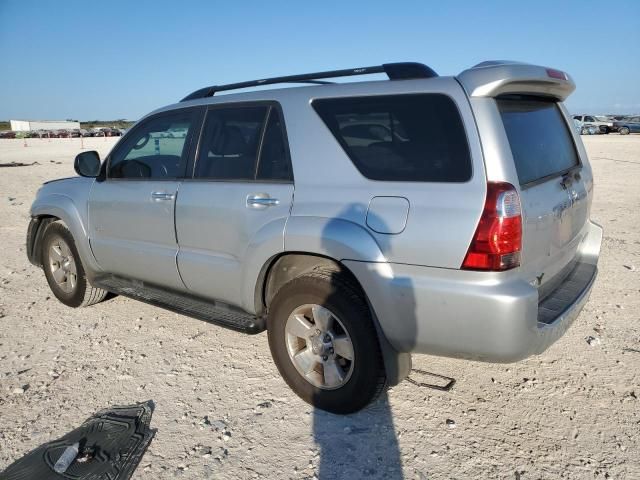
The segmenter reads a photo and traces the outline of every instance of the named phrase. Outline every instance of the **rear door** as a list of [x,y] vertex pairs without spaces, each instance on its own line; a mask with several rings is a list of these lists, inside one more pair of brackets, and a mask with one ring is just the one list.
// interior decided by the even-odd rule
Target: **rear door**
[[521,267],[530,280],[539,285],[549,282],[554,278],[559,281],[558,274],[567,273],[575,260],[577,248],[586,231],[590,207],[592,180],[590,168],[583,168],[575,143],[576,139],[569,126],[570,118],[566,116],[558,102],[544,98],[513,95],[500,97],[496,100],[510,146],[521,188],[521,199],[523,214],[523,238]]
[[[107,160],[106,180],[94,182],[89,201],[89,231],[91,248],[100,266],[107,272],[176,289],[185,289],[176,267],[177,244],[174,225],[174,208],[179,185],[185,173],[191,142],[199,126],[197,109],[191,108],[154,115],[140,122],[115,148]],[[181,129],[181,136],[168,136],[174,129]]]
[[277,104],[261,103],[212,106],[207,113],[191,178],[181,186],[176,205],[176,230],[179,244],[178,265],[180,274],[188,289],[195,294],[235,305],[241,305],[240,295],[243,279],[244,260],[260,232],[270,232],[266,238],[278,238],[278,247],[282,250],[284,226],[289,215],[293,194],[293,177],[282,117]]

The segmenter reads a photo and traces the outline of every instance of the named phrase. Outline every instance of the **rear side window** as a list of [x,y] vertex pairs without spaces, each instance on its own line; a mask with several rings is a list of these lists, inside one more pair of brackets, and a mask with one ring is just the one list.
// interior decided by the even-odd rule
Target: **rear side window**
[[504,97],[496,100],[500,112],[512,153],[520,183],[525,184],[565,172],[575,166],[579,165],[579,159],[568,127],[560,111],[556,102],[550,100],[520,97]]
[[470,155],[466,135],[458,109],[448,96],[440,94],[406,95],[356,97],[333,99],[320,99],[313,101],[313,106],[354,164],[363,175],[371,180],[426,182],[464,182],[470,179],[472,173]]
[[257,157],[263,126],[268,110],[267,106],[253,107],[217,108],[209,111],[206,118],[195,171],[195,178],[208,178],[222,180],[254,180]]
[[291,181],[293,177],[283,126],[279,112],[275,107],[267,105],[258,106],[236,106],[225,108],[215,108],[209,111],[206,118],[194,174],[194,178],[234,181]]
[[256,179],[264,181],[274,180],[279,181],[287,181],[293,178],[287,147],[285,141],[284,131],[281,119],[277,110],[272,107],[270,111],[264,134]]

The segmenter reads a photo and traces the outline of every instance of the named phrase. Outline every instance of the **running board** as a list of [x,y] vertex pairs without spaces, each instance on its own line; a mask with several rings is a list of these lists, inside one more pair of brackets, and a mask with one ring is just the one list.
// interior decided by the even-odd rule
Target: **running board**
[[264,318],[258,318],[245,312],[241,309],[218,302],[202,299],[185,293],[181,293],[150,285],[145,282],[112,276],[104,276],[96,279],[92,282],[95,286],[116,294],[128,297],[184,315],[202,320],[234,330],[250,334],[256,334],[266,330],[266,323]]

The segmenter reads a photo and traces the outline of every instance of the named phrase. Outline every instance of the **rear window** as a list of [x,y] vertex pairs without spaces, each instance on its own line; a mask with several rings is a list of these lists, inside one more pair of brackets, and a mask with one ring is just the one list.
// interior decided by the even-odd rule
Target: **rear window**
[[373,180],[427,182],[465,182],[471,178],[471,163],[466,134],[457,107],[449,97],[441,94],[404,95],[356,97],[333,99],[320,99],[313,101],[313,106],[359,171],[366,177]]
[[579,165],[579,159],[568,127],[556,102],[548,100],[518,97],[505,97],[496,99],[511,149],[520,183],[525,184],[564,172],[575,166]]

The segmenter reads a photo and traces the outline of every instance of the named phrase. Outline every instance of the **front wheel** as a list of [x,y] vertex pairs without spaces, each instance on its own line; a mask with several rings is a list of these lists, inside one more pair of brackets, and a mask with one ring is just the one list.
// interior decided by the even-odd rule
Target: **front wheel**
[[108,292],[99,288],[94,288],[88,283],[72,234],[64,224],[58,221],[47,225],[43,237],[41,255],[45,276],[52,292],[60,302],[71,307],[78,307],[91,305],[102,301]]
[[619,133],[622,135],[628,135],[630,133],[630,129],[627,127],[622,127],[619,129]]
[[300,276],[281,287],[270,305],[268,317],[268,338],[272,356],[283,378],[296,394],[312,405],[332,413],[345,414],[360,410],[373,401],[385,389],[386,379],[383,361],[374,324],[368,306],[358,285],[348,277],[338,271],[330,269],[317,269]]

